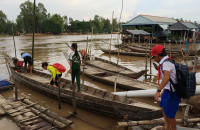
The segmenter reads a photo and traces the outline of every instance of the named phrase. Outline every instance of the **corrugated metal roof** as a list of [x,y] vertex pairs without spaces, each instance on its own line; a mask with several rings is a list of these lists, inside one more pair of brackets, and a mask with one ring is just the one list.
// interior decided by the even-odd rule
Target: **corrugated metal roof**
[[161,17],[157,16],[145,15],[140,15],[156,23],[175,23],[178,21],[171,19],[173,18]]
[[162,24],[158,25],[164,29],[165,30],[166,28],[167,30],[169,26],[165,24],[161,25]]
[[185,26],[190,29],[198,28],[198,27],[189,22],[179,22],[181,23]]
[[127,30],[120,33],[124,34],[128,34],[129,32],[129,34],[138,35],[149,35],[151,34],[147,32],[142,30]]
[[178,22],[174,24],[170,27],[168,28],[171,30],[189,30],[194,29],[199,27],[194,26],[192,23],[188,22],[179,22],[178,20]]

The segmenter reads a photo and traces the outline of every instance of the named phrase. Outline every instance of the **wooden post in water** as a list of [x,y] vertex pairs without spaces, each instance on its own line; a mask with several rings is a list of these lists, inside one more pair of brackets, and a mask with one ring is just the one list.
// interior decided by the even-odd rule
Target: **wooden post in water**
[[113,18],[114,12],[113,10],[112,19],[112,24],[111,33],[110,46],[110,50],[109,54],[111,54],[111,45],[112,37],[113,25]]
[[115,78],[114,88],[114,92],[116,92],[116,83],[117,85],[116,81],[117,83],[117,78]]
[[11,82],[12,81],[11,78],[11,74],[9,69],[8,64],[6,57],[6,54],[4,52],[4,57],[6,62],[6,66],[9,74],[9,78]]
[[14,45],[15,53],[15,58],[16,56],[16,47],[14,37],[13,27],[12,26],[13,38]]
[[92,28],[92,33],[91,38],[90,51],[90,57],[91,55],[91,50],[92,46],[93,34],[93,26]]
[[61,109],[61,105],[60,92],[61,80],[61,79],[57,74],[58,82],[58,87],[57,85],[58,89],[58,108]]
[[35,26],[35,1],[37,0],[34,0],[34,7],[33,20],[33,32],[32,45],[32,57],[33,69],[34,67],[34,40]]
[[138,40],[140,46],[140,34],[139,36],[139,42]]
[[171,56],[171,50],[172,52],[171,41],[170,43],[170,58]]
[[165,41],[164,43],[164,48],[166,48]]
[[14,88],[15,86],[15,101],[18,101],[18,88],[16,82]]
[[87,58],[87,54],[88,44],[88,36],[87,39],[86,52],[84,57],[84,61],[83,72],[82,84],[84,85],[84,75],[85,63]]
[[73,110],[73,114],[77,115],[76,104],[76,99],[75,94],[77,83],[74,83],[72,84],[73,86],[72,98]]
[[128,41],[128,53],[129,51],[130,39]]
[[[147,42],[146,44],[146,59],[145,66],[145,70],[147,70]],[[146,80],[147,78],[147,73],[146,71],[145,78]]]
[[[152,72],[152,63],[150,58],[150,78],[151,78]],[[152,39],[151,37],[150,48],[151,48],[150,51],[150,57],[153,55],[151,55],[152,47]]]

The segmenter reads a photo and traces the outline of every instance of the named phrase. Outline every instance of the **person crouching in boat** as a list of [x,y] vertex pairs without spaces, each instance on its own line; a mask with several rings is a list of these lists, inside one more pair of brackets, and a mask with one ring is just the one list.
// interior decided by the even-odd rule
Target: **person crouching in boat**
[[30,70],[30,75],[34,75],[32,73],[33,63],[31,55],[28,53],[21,53],[21,58],[23,58],[25,63],[25,73],[27,73],[27,62],[28,62]]
[[58,86],[58,76],[60,78],[62,75],[62,73],[57,70],[54,66],[50,65],[49,66],[47,62],[43,62],[42,64],[42,68],[49,71],[51,74],[51,78],[50,85],[52,85],[56,86],[54,85]]
[[78,88],[77,92],[80,92],[81,91],[80,76],[80,65],[82,60],[81,55],[77,50],[77,44],[75,43],[73,43],[71,47],[72,47],[73,52],[71,52],[69,56],[70,64],[70,72],[71,74],[72,82],[73,84],[76,76],[76,78]]

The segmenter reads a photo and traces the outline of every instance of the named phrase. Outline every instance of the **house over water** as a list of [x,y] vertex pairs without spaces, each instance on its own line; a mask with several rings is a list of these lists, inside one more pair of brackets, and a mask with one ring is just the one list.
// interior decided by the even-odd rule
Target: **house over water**
[[[192,40],[194,40],[196,36],[195,33],[197,31],[198,27],[189,22],[178,21],[178,22],[169,27],[169,28],[167,29],[171,31],[171,35],[168,35],[169,40],[171,38],[169,37],[174,38],[177,40],[183,39],[183,38],[185,34],[186,42],[192,42]],[[173,42],[173,39],[172,40]]]
[[152,32],[147,31],[150,33],[152,33],[152,36],[155,37],[160,37],[165,36],[165,38],[167,34],[171,32],[170,31],[166,29],[178,21],[172,19],[172,18],[163,17],[147,15],[138,15],[138,16],[132,19],[126,23],[124,24],[122,24],[122,31],[125,30],[133,30],[137,29],[139,30],[143,30],[144,27],[148,27],[152,28]]

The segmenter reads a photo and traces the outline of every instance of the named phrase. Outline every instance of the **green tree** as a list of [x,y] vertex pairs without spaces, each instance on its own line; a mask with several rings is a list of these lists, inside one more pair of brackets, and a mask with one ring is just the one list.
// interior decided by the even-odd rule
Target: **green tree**
[[47,33],[49,33],[58,34],[62,32],[62,29],[60,24],[56,23],[51,20],[50,20],[46,19],[48,20],[43,21],[42,26],[41,25],[42,32]]
[[108,19],[104,19],[101,21],[105,24],[104,25],[102,29],[104,32],[105,34],[105,32],[110,33],[111,33],[111,24],[109,19],[107,18]]
[[92,26],[94,27],[94,32],[99,33],[103,27],[104,25],[105,24],[101,21],[103,20],[101,16],[100,18],[97,14],[96,16],[95,14],[94,19],[92,22]]
[[55,15],[51,15],[53,16],[49,19],[55,23],[59,24],[61,27],[62,30],[64,28],[64,24],[65,20],[58,14],[53,14]]
[[38,3],[38,6],[36,8],[36,26],[35,24],[37,32],[40,32],[41,31],[41,27],[42,23],[46,18],[47,20],[47,11],[43,4],[42,3]]
[[68,17],[66,15],[64,16],[63,17],[64,21],[65,19],[64,27],[67,32],[68,21]]
[[5,15],[1,9],[0,12],[0,33],[4,33],[4,28],[6,24],[7,17],[6,14]]
[[117,31],[117,26],[118,28],[117,24],[118,26],[117,21],[117,19],[115,17],[113,20],[113,31]]
[[180,21],[184,21],[182,17],[180,20]]

